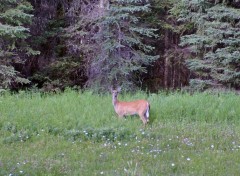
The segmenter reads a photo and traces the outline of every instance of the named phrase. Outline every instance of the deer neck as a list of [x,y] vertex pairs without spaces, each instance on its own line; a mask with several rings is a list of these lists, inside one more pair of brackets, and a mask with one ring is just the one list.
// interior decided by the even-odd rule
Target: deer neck
[[117,97],[114,97],[113,95],[112,99],[112,103],[114,107],[115,108],[118,102],[118,101]]

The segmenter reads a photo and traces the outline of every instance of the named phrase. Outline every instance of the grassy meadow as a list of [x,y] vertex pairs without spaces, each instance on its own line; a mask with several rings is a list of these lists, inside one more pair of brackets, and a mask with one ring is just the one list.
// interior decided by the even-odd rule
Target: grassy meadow
[[169,93],[147,94],[140,92],[133,95],[120,93],[119,100],[148,99],[151,105],[150,122],[145,128],[138,116],[129,116],[125,119],[121,119],[116,116],[111,101],[111,95],[97,95],[87,91],[82,93],[69,90],[63,93],[48,95],[40,93],[29,93],[21,92],[17,94],[3,93],[0,97],[0,175],[14,176],[19,175],[64,175],[97,176],[101,175],[118,176],[126,176],[189,175],[238,175],[240,171],[240,97],[232,93],[216,95],[205,93],[196,93],[192,95],[185,93]]

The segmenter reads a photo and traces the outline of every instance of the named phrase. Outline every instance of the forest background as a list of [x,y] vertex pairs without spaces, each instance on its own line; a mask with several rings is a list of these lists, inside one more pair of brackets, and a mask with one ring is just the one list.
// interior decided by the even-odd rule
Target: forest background
[[139,88],[155,92],[162,88],[167,89],[180,89],[187,86],[195,90],[204,90],[210,88],[232,89],[239,90],[240,84],[240,0],[234,0],[114,0],[1,0],[0,7],[0,90],[6,89],[17,90],[25,88],[33,89],[37,88],[46,91],[52,91],[63,90],[67,87],[76,88],[90,88],[99,91],[105,91],[111,86],[121,86],[127,89]]

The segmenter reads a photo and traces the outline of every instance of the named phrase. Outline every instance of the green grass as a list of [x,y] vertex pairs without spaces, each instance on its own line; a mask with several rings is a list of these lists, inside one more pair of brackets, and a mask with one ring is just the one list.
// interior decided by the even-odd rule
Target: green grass
[[238,175],[240,170],[240,97],[232,93],[216,95],[204,93],[188,94],[172,93],[167,95],[163,93],[149,95],[139,92],[133,95],[128,94],[120,95],[120,99],[129,100],[143,98],[148,99],[151,104],[150,123],[144,128],[140,118],[136,116],[120,119],[116,116],[111,103],[111,95],[98,95],[87,92],[81,93],[69,90],[61,94],[46,95],[39,93],[22,93],[11,95],[7,93],[0,96],[0,175],[79,175],[83,176],[102,175],[112,175],[116,176],[129,175],[152,175]]

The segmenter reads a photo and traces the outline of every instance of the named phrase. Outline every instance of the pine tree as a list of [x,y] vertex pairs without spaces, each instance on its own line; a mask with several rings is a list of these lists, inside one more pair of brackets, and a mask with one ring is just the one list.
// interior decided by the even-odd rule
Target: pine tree
[[30,3],[25,0],[1,0],[0,7],[0,88],[7,88],[13,83],[28,83],[28,80],[19,76],[19,72],[16,71],[13,66],[14,63],[21,63],[24,59],[24,57],[39,53],[35,51],[27,44],[26,40],[29,36],[29,28],[26,27],[31,23],[32,14],[31,16],[30,12],[32,11],[32,7]]
[[150,5],[141,0],[117,0],[113,1],[101,0],[99,2],[91,4],[92,8],[87,7],[89,11],[81,18],[81,22],[77,20],[74,24],[82,24],[81,28],[75,26],[68,29],[68,33],[72,38],[77,36],[80,46],[78,49],[82,52],[85,58],[89,61],[88,70],[88,79],[87,86],[100,90],[104,90],[111,86],[121,86],[128,88],[134,85],[135,75],[138,73],[147,71],[144,68],[159,57],[150,55],[150,54],[155,48],[143,42],[146,37],[158,37],[155,33],[156,30],[149,27],[141,21],[141,14],[150,12]]
[[190,81],[191,85],[198,88],[203,89],[210,87],[217,87],[221,86],[228,87],[240,88],[240,10],[234,7],[237,5],[234,1],[215,2],[203,0],[198,1],[194,0],[182,0],[173,11],[175,11],[175,15],[179,17],[179,22],[188,22],[194,24],[196,33],[189,35],[181,36],[181,46],[189,48],[192,53],[192,57],[187,62],[188,68],[195,74],[195,78]]

